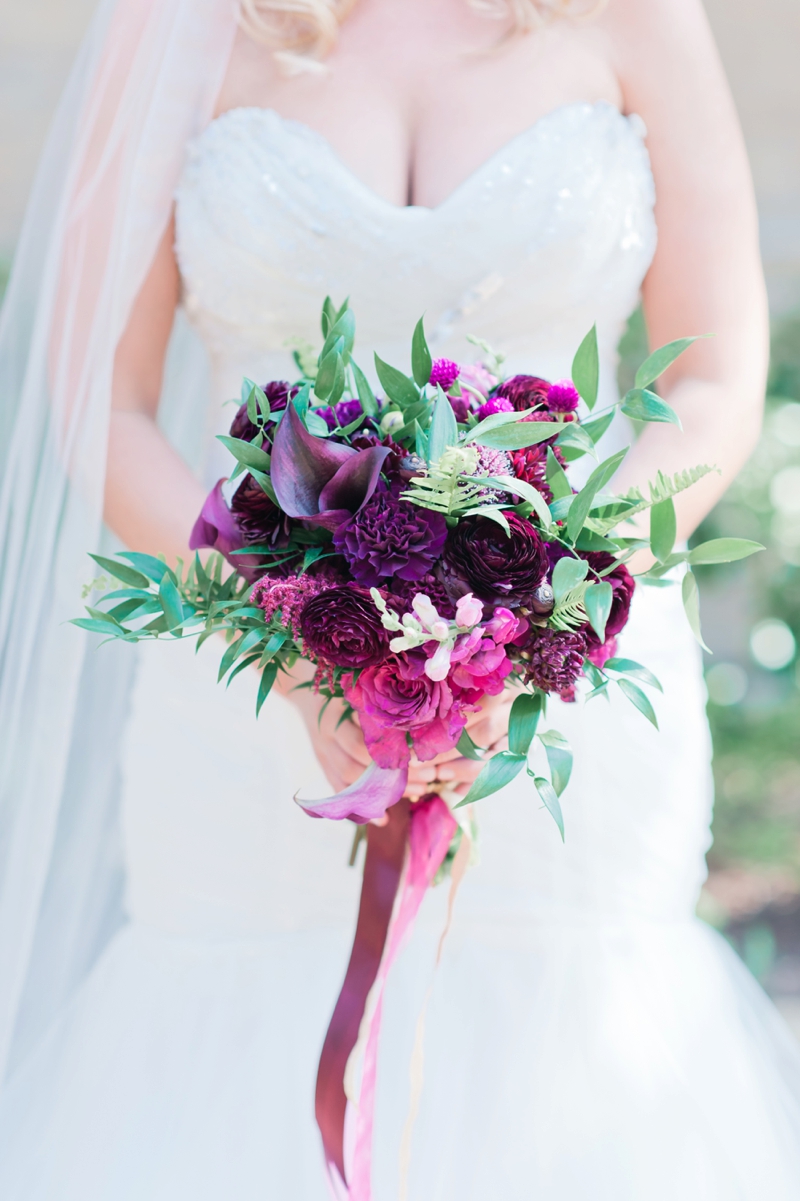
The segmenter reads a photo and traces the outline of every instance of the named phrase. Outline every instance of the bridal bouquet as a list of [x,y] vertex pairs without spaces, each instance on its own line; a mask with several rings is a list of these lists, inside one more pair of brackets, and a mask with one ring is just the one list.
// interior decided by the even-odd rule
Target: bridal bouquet
[[[331,799],[298,802],[313,816],[366,823],[389,812],[386,825],[369,827],[358,924],[351,959],[322,1050],[316,1088],[316,1113],[334,1194],[352,1201],[370,1201],[371,1146],[382,999],[386,977],[430,884],[449,866],[455,888],[469,861],[472,825],[457,810],[498,790],[524,770],[564,836],[560,796],[569,782],[573,758],[564,736],[544,722],[549,697],[601,696],[614,686],[656,726],[656,713],[643,687],[661,688],[646,666],[617,655],[617,639],[628,618],[635,583],[625,562],[648,544],[656,564],[639,579],[653,585],[667,584],[675,566],[686,564],[681,586],[688,619],[701,640],[693,565],[739,559],[761,548],[753,542],[725,537],[676,553],[674,496],[712,470],[703,465],[617,496],[608,490],[626,449],[599,462],[578,490],[570,480],[570,464],[595,450],[618,409],[635,420],[679,423],[675,412],[649,387],[694,339],[676,341],[649,356],[624,400],[597,412],[598,354],[594,329],[576,351],[571,378],[551,382],[528,374],[504,378],[501,358],[480,341],[483,359],[473,366],[431,357],[421,320],[413,333],[410,376],[375,357],[379,397],[352,358],[355,329],[352,311],[325,301],[320,355],[297,351],[298,380],[243,384],[241,401],[225,443],[237,464],[229,480],[220,480],[207,499],[192,533],[191,546],[218,552],[175,572],[157,557],[131,552],[95,560],[121,587],[106,592],[76,625],[125,641],[198,633],[198,643],[221,631],[228,639],[218,674],[229,681],[249,666],[260,672],[259,711],[277,676],[303,658],[314,665],[313,686],[327,698],[342,698],[358,718],[373,763],[355,784]],[[411,755],[428,760],[453,749],[485,763],[464,800],[433,793],[412,806],[404,798]],[[466,724],[483,699],[513,688],[506,749],[492,755],[473,745]],[[546,776],[530,765],[534,738],[545,750]],[[649,543],[630,520],[648,509]],[[363,1050],[360,1088],[352,1090],[359,1047]]]
[[[97,562],[124,587],[106,593],[79,626],[129,641],[199,632],[199,643],[220,630],[230,642],[220,662],[220,680],[252,666],[261,673],[259,710],[276,677],[302,657],[316,666],[313,686],[327,697],[342,697],[356,713],[373,763],[357,783],[331,799],[299,802],[311,815],[367,822],[403,797],[411,754],[424,761],[451,750],[487,761],[461,805],[491,795],[524,770],[564,835],[559,797],[568,783],[572,761],[567,741],[554,729],[540,729],[550,695],[571,701],[580,686],[593,698],[616,686],[655,725],[658,719],[642,686],[661,687],[646,666],[617,656],[617,638],[627,621],[635,583],[625,561],[646,543],[628,523],[650,509],[650,546],[657,564],[639,580],[660,585],[675,565],[688,564],[681,586],[688,619],[700,639],[694,564],[730,561],[761,548],[751,541],[725,538],[676,554],[674,496],[713,469],[704,465],[651,483],[647,497],[636,489],[617,496],[607,490],[627,451],[622,449],[598,464],[578,491],[569,480],[570,463],[594,450],[618,409],[637,421],[679,422],[672,408],[648,388],[694,339],[682,339],[654,352],[637,372],[635,388],[620,402],[597,413],[598,357],[595,330],[585,338],[573,361],[572,378],[550,382],[535,376],[502,377],[502,358],[476,339],[484,358],[473,366],[432,358],[420,320],[411,341],[411,376],[374,357],[383,396],[377,396],[352,357],[356,322],[346,302],[337,312],[328,298],[321,313],[324,344],[315,362],[307,352],[294,352],[300,376],[295,382],[243,383],[241,405],[223,442],[237,461],[232,477],[217,483],[197,519],[190,546],[220,552],[205,566],[198,555],[183,576],[155,557],[130,552]],[[508,750],[488,756],[472,743],[465,725],[482,700],[507,688],[517,691],[510,713]],[[544,747],[550,778],[533,772],[528,757],[535,737]]]

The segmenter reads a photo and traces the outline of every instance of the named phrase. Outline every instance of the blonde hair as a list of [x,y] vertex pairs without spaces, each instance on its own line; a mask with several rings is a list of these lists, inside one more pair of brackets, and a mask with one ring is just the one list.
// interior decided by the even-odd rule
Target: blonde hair
[[[279,62],[285,67],[297,69],[304,59],[309,66],[323,58],[334,47],[340,26],[356,4],[357,0],[241,0],[241,26],[250,36],[273,47]],[[525,33],[558,16],[587,16],[603,7],[608,0],[466,0],[475,11],[487,17],[511,22],[510,35]]]

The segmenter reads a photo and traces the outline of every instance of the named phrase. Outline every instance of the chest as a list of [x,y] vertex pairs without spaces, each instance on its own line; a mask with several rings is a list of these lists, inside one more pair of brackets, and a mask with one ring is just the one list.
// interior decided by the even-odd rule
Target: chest
[[491,155],[554,108],[579,101],[621,103],[620,88],[606,55],[600,28],[556,22],[523,36],[503,39],[508,30],[502,23],[479,15],[463,0],[359,0],[321,70],[288,73],[279,69],[271,50],[243,34],[238,37],[218,104],[218,113],[241,107],[270,108],[319,132],[353,174],[375,193],[395,205],[438,206]]

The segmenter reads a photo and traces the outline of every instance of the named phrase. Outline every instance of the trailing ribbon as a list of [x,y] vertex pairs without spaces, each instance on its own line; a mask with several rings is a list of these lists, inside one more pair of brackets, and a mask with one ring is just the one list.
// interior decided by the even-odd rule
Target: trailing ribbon
[[[371,1201],[371,1156],[378,1050],[384,991],[389,971],[415,919],[423,899],[445,857],[457,825],[444,800],[436,796],[412,805],[405,798],[387,810],[389,821],[384,827],[370,825],[367,834],[367,851],[355,938],[344,982],[326,1036],[319,1062],[315,1106],[329,1176],[335,1196],[350,1201]],[[360,1091],[355,1115],[349,1113],[344,1081],[349,1057],[357,1043],[369,996],[373,1010],[366,1039]],[[354,1116],[355,1135],[352,1162],[345,1170],[345,1128]]]

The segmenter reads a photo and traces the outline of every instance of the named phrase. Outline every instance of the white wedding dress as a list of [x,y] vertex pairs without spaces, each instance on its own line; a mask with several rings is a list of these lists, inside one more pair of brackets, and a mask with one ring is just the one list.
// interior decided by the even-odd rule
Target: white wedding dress
[[[639,592],[620,652],[648,665],[663,682],[659,734],[623,699],[551,706],[549,720],[575,747],[575,773],[565,797],[566,845],[524,779],[479,804],[480,860],[463,883],[428,1011],[422,1103],[413,1136],[408,1195],[414,1201],[792,1201],[800,1197],[800,1057],[776,1013],[723,940],[694,918],[711,816],[710,753],[699,653],[682,615],[678,589]],[[255,681],[242,674],[227,692],[215,683],[218,648],[184,643],[141,647],[122,762],[128,920],[34,1054],[18,1069],[0,1105],[0,1199],[15,1201],[324,1201],[327,1191],[312,1108],[316,1060],[347,961],[360,875],[347,865],[352,826],[308,820],[291,801],[295,790],[326,790],[301,721],[288,703],[274,696],[255,721]],[[394,207],[356,180],[320,136],[267,110],[234,110],[216,121],[192,144],[177,201],[177,241],[186,312],[207,346],[213,369],[213,404],[192,414],[205,446],[207,483],[227,470],[219,442],[243,373],[260,380],[291,376],[290,339],[317,341],[321,299],[349,295],[357,318],[357,358],[367,367],[374,351],[403,367],[413,325],[424,310],[434,354],[464,359],[472,332],[507,353],[509,370],[564,377],[582,335],[598,321],[605,397],[614,392],[615,347],[654,251],[653,184],[639,122],[602,103],[561,107],[503,148],[436,209]],[[415,932],[390,978],[379,1067],[374,1178],[375,1201],[398,1197],[400,1141],[409,1106],[409,1060],[448,897],[442,887],[428,895]]]

